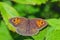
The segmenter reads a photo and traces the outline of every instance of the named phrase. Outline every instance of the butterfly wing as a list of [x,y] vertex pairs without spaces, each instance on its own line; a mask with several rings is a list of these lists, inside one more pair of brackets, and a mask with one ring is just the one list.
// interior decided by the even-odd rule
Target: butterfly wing
[[39,31],[36,26],[34,20],[29,20],[29,24],[28,28],[29,28],[27,31],[29,35],[29,36],[36,35]]
[[40,30],[45,27],[46,27],[47,23],[45,20],[39,18],[35,18],[30,20],[29,18],[28,24],[29,24],[26,30],[28,35],[29,36],[36,35],[39,31]]
[[[44,20],[40,18],[35,18],[33,19],[32,20],[33,24],[34,22],[34,27],[40,30],[45,27],[47,26],[47,22]],[[32,26],[33,26],[33,25],[32,24]]]
[[[16,32],[19,34],[26,36],[30,36],[34,35],[38,33],[40,29],[44,28],[47,24],[48,23],[44,20],[39,18],[31,19],[32,20],[24,18],[14,17],[16,18],[12,18],[11,17],[10,22],[16,29]],[[39,30],[38,31],[38,29],[39,29]]]
[[11,17],[10,22],[16,29],[16,32],[21,35],[27,35],[26,31],[28,22],[28,19],[24,18],[14,17],[16,18],[12,18]]

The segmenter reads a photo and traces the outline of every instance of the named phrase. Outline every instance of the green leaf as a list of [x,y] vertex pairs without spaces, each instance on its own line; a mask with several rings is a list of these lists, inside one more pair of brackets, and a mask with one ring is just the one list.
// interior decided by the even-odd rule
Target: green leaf
[[60,30],[60,19],[47,19],[48,24],[54,28]]
[[50,27],[50,28],[47,32],[45,40],[60,40],[60,19],[48,19],[47,22],[49,23]]
[[28,18],[32,19],[33,18],[37,18],[33,15],[29,15],[31,16],[28,16]]
[[19,12],[22,14],[24,13],[26,16],[27,12],[29,14],[33,14],[39,11],[39,8],[35,7],[35,8],[31,5],[27,5],[21,4],[17,4],[13,6],[15,7],[14,8]]
[[11,0],[21,4],[28,4],[37,5],[35,4],[39,5],[43,3],[45,3],[49,0]]
[[13,40],[7,28],[7,27],[3,21],[0,21],[0,40]]
[[53,28],[52,28],[49,30],[48,31],[46,35],[46,40],[60,40],[60,30],[56,30]]
[[9,19],[16,16],[19,16],[16,10],[9,5],[5,3],[1,2],[0,1],[0,6],[1,14],[6,24],[7,26],[8,24],[8,28],[13,31],[16,29],[9,23]]

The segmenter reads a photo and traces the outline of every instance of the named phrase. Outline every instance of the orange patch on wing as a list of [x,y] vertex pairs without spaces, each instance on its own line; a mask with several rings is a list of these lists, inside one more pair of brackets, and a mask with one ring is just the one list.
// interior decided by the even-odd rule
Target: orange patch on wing
[[11,21],[16,25],[17,25],[22,21],[18,18],[16,18]]
[[43,27],[41,26],[45,23],[44,22],[43,20],[38,20],[36,21],[37,27],[41,28],[39,27]]

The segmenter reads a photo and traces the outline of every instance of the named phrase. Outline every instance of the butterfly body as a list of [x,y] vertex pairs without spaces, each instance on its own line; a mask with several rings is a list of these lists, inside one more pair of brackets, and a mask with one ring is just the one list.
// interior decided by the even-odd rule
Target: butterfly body
[[16,28],[16,32],[21,35],[27,36],[31,36],[37,34],[39,31],[40,30],[46,26],[47,24],[48,23],[44,20],[39,18],[30,19],[17,17],[12,18],[10,19],[10,23]]

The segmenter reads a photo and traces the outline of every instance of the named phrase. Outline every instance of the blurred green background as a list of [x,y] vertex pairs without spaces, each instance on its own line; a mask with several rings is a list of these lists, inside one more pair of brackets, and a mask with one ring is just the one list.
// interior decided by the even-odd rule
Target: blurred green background
[[[0,40],[60,40],[60,0],[0,0]],[[41,18],[47,21],[48,22],[48,26],[42,30],[36,35],[32,36],[24,36],[20,35],[15,32],[15,28],[9,23],[9,19],[13,17],[14,17],[17,16],[29,18],[31,19],[32,18]]]

